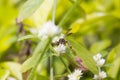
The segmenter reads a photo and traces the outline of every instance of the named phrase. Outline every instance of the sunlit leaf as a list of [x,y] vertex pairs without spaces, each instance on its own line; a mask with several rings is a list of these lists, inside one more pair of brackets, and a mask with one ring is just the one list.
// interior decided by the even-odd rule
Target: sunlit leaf
[[88,50],[86,49],[73,39],[69,38],[66,39],[71,43],[71,44],[76,53],[83,61],[83,62],[85,65],[91,72],[96,73],[98,72],[97,69],[96,65],[92,57],[92,56]]
[[120,0],[114,0],[113,2],[116,9],[120,10]]
[[[34,23],[35,26],[40,27],[47,21],[52,9],[53,5],[53,0],[42,0],[44,1],[41,5],[35,12],[34,14],[30,16],[27,20],[33,23]],[[47,6],[46,7],[46,5],[47,5]]]
[[104,41],[97,42],[93,44],[90,48],[90,51],[93,53],[97,53],[107,48],[111,45],[111,41],[109,40],[102,40]]
[[21,7],[20,12],[18,18],[19,23],[20,22],[23,21],[23,20],[31,15],[37,10],[44,0],[29,0],[27,1],[26,1],[24,5]]
[[33,35],[25,35],[27,36],[23,36],[18,39],[18,41],[21,41],[27,39],[36,37]]
[[58,25],[62,27],[64,24],[64,22],[65,24],[67,20],[70,15],[73,11],[79,4],[81,1],[82,0],[77,0],[73,5],[66,13],[62,19],[59,23]]
[[18,80],[22,80],[22,74],[20,70],[21,66],[20,64],[13,62],[3,62],[5,63],[1,63],[1,66],[5,69],[6,69],[10,70],[10,74],[17,78]]
[[120,69],[120,43],[119,45],[112,49],[107,58],[107,62],[109,65],[109,62],[112,66],[111,65],[108,69],[107,67],[107,72],[110,77],[115,79],[117,77],[119,69]]
[[119,45],[112,49],[109,54],[107,58],[107,62],[110,63],[115,60],[115,59],[120,57],[120,43]]
[[119,18],[120,20],[120,16],[119,13],[120,15],[120,10],[114,10],[116,11],[112,11],[111,14],[117,18]]
[[4,51],[8,49],[11,45],[12,44],[15,42],[16,42],[16,36],[6,35],[8,36],[6,36],[0,40],[0,45],[1,43],[0,50],[0,58],[2,56]]
[[109,67],[109,69],[107,69],[107,72],[110,77],[114,79],[117,77],[120,67],[120,58],[115,59],[112,63],[112,66]]
[[83,18],[77,19],[73,24],[72,22],[71,28],[74,30],[70,31],[74,33],[80,32],[78,33],[86,33],[88,30],[93,29],[93,28],[87,25],[96,24],[96,22],[100,22],[99,21],[107,19],[112,18],[111,16],[106,13],[93,13],[88,15],[87,16],[85,21]]
[[0,70],[0,80],[6,80],[10,73],[9,70],[1,69]]

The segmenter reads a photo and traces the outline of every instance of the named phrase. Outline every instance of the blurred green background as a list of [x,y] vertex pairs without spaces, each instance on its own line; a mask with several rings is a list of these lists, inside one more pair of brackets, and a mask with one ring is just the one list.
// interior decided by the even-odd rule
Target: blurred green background
[[[105,67],[104,67],[107,72],[108,76],[107,80],[120,80],[120,0],[82,0],[82,1],[79,6],[73,10],[69,17],[67,17],[66,21],[63,26],[62,24],[63,32],[64,33],[69,29],[67,28],[72,28],[72,37],[80,43],[85,47],[92,53],[95,54],[99,52],[101,52],[104,57],[105,59],[106,57],[106,63]],[[0,0],[0,80],[6,80],[7,76],[12,76],[18,79],[21,79],[20,64],[21,66],[20,62],[22,62],[27,58],[26,56],[27,52],[22,48],[27,48],[27,47],[23,45],[27,43],[25,42],[18,42],[17,39],[24,34],[24,32],[20,32],[20,28],[16,24],[16,19],[18,15],[20,7],[21,7],[26,0]],[[28,34],[29,34],[28,28],[33,27],[39,27],[46,21],[51,19],[51,15],[53,3],[53,0],[44,0],[44,1],[38,10],[28,18],[24,20],[24,24],[30,25],[23,28],[27,35]],[[66,12],[73,4],[75,0],[58,0],[57,10],[56,15],[56,24],[60,23],[59,22],[64,16]],[[33,40],[33,44],[31,46],[31,50],[35,48],[34,47],[36,42],[37,41]],[[56,60],[56,68],[60,69],[59,68],[58,66],[63,63],[58,64]],[[42,68],[44,74],[45,69]],[[22,49],[25,52],[21,52]],[[58,73],[62,73],[59,70]],[[20,54],[23,53],[25,54]]]

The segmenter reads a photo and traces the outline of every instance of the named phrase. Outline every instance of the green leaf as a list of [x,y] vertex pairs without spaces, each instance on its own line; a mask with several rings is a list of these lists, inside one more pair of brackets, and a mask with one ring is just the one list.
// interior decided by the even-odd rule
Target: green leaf
[[78,56],[82,59],[85,66],[92,72],[96,74],[98,73],[98,71],[95,63],[91,55],[90,54],[90,53],[87,49],[82,46],[77,42],[73,39],[69,38],[66,39],[70,42],[70,43],[75,51],[77,55]]
[[93,53],[97,53],[107,48],[111,45],[111,41],[109,40],[102,40],[104,41],[97,42],[93,44],[90,48],[90,51]]
[[27,39],[36,37],[33,35],[26,35],[24,36],[19,38],[18,41],[21,41]]
[[16,36],[6,35],[8,36],[6,36],[1,39],[0,40],[0,45],[1,43],[0,50],[0,57],[5,53],[3,52],[10,48],[13,43],[16,42],[17,38]]
[[[75,33],[77,33],[78,32],[83,34],[88,32],[90,30],[96,27],[96,26],[89,27],[91,26],[90,25],[96,24],[97,22],[109,19],[110,19],[114,18],[110,15],[105,13],[93,13],[88,15],[87,16],[86,20],[84,20],[84,18],[77,19],[74,23],[71,24],[71,28],[74,29],[70,32]],[[89,25],[89,26],[88,26],[88,25]]]
[[25,72],[31,68],[36,64],[36,59],[42,54],[43,54],[48,46],[48,44],[50,40],[48,39],[49,40],[40,41],[35,49],[33,53],[33,56],[32,57],[28,59],[23,63],[21,68],[22,72]]
[[10,73],[9,70],[4,69],[0,69],[0,80],[6,80]]
[[116,79],[117,76],[120,68],[120,58],[117,58],[117,60],[116,58],[112,64],[112,66],[110,66],[110,67],[107,71],[108,75],[112,78]]
[[[37,67],[40,62],[42,59],[44,55],[46,50],[47,50],[51,40],[50,38],[48,39],[47,39],[43,41],[40,42],[41,46],[37,47],[35,50],[35,52],[33,56],[34,63],[31,65],[34,65],[33,68],[30,73],[27,79],[28,80],[33,80],[34,75]],[[40,55],[40,53],[41,53],[41,54]]]
[[[36,10],[34,14],[30,16],[27,20],[31,20],[29,21],[32,22],[34,24],[36,25],[34,26],[40,27],[47,21],[49,16],[50,16],[51,11],[53,7],[53,0],[44,0],[44,1],[40,7]],[[46,7],[46,5],[47,5],[47,6]]]
[[120,19],[120,15],[118,14],[120,14],[120,10],[115,10],[111,12],[111,16],[112,15],[117,18]]
[[61,56],[59,57],[61,61],[64,65],[69,73],[71,73],[71,72],[68,65],[67,65]]
[[21,8],[19,13],[18,20],[19,21],[21,22],[22,21],[26,18],[33,14],[40,6],[41,4],[44,0],[29,0],[25,2],[25,3]]
[[114,61],[115,59],[120,57],[120,44],[118,45],[110,51],[110,52],[107,58],[107,62],[110,63]]
[[49,78],[48,77],[37,74],[36,74],[35,78],[32,80],[49,80]]
[[62,19],[59,23],[58,25],[61,26],[65,25],[63,24],[66,23],[67,20],[70,15],[73,11],[79,4],[81,1],[82,0],[77,0],[73,5],[66,13]]
[[107,72],[109,76],[110,77],[116,79],[120,68],[120,43],[119,45],[112,49],[112,52],[111,50],[107,58],[107,62],[109,65],[109,62],[112,66],[111,65],[108,69],[107,67]]
[[[32,57],[28,59],[22,64],[21,69],[21,71],[24,73],[25,72],[34,66],[35,65],[30,64],[34,62],[35,57]],[[42,60],[43,61],[48,58],[51,54],[48,54],[44,56]]]
[[120,10],[120,0],[114,0],[113,2],[116,9]]
[[[86,19],[86,12],[79,4],[77,7],[82,14],[83,18]],[[72,0],[68,0],[72,3],[74,3],[76,2]]]
[[5,63],[1,63],[1,66],[5,69],[6,69],[10,70],[10,74],[17,78],[18,80],[22,80],[22,74],[20,70],[21,65],[17,63],[13,62],[3,62]]

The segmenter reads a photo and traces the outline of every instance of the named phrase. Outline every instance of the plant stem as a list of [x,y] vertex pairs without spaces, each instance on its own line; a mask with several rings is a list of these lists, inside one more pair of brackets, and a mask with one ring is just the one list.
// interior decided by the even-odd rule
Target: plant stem
[[60,55],[59,57],[60,59],[66,68],[69,74],[70,73],[71,73],[70,69],[69,68],[64,61]]
[[54,79],[53,76],[54,78],[53,66],[53,55],[51,55],[50,60],[50,80],[54,80]]
[[[48,47],[50,43],[51,39],[48,39],[43,42],[40,42],[38,46],[37,46],[33,55],[33,56],[36,55],[38,56],[35,56],[36,58],[35,62],[34,60],[34,65],[29,75],[28,76],[27,80],[33,80],[35,74],[34,74],[38,65],[41,61],[44,55],[44,54]],[[38,53],[39,55],[37,55]],[[40,53],[41,54],[39,54],[39,53]]]
[[55,21],[56,9],[57,0],[54,0],[53,7],[52,20],[55,25]]
[[65,77],[70,73],[65,73],[61,75],[58,75],[54,76],[55,79]]
[[[54,80],[54,73],[53,66],[54,60],[53,59],[53,55],[51,55],[50,58],[50,80]],[[53,5],[54,3],[53,7],[52,20],[55,25],[55,21],[56,9],[57,0],[54,0],[54,1]]]
[[[98,65],[98,72],[99,70],[98,76],[101,71],[101,69]],[[97,80],[103,80],[101,78]]]
[[99,74],[101,72],[101,68],[99,66],[98,68]]

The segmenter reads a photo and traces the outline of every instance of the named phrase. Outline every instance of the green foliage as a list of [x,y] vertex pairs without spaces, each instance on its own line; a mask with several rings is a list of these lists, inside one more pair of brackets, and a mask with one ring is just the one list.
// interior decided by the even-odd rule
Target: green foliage
[[[83,78],[81,79],[84,80],[91,80],[93,79],[92,72],[93,73],[98,73],[95,63],[92,58],[93,55],[99,53],[97,52],[101,52],[101,53],[106,60],[106,64],[103,68],[105,69],[107,73],[107,78],[104,80],[119,80],[120,78],[120,36],[120,0],[57,0],[57,6],[56,15],[55,22],[59,27],[63,28],[63,32],[61,33],[66,33],[70,27],[72,30],[69,32],[74,33],[69,37],[65,38],[72,46],[73,50],[75,50],[76,54],[77,55],[73,55],[71,49],[68,49],[68,44],[67,46],[67,50],[66,54],[60,56],[60,57],[55,55],[57,54],[52,50],[51,49],[49,45],[51,44],[51,39],[48,39],[43,41],[39,40],[39,38],[35,36],[30,34],[29,28],[37,27],[37,29],[40,29],[41,25],[43,25],[46,21],[51,20],[52,16],[51,13],[53,10],[53,0],[0,0],[0,80],[6,80],[11,76],[17,79],[18,80],[22,80],[24,75],[26,77],[27,71],[31,71],[28,74],[28,80],[49,80],[50,73],[49,72],[50,62],[48,57],[53,56],[54,60],[55,60],[52,67],[54,66],[54,76],[55,80],[58,80],[67,76],[73,69],[78,68],[77,65],[78,65],[75,60],[76,56],[81,58],[84,64],[92,73],[91,73],[89,71],[85,73]],[[21,20],[24,24],[28,24],[26,26],[21,29],[18,25],[17,27],[15,21],[17,17],[19,22],[21,22]],[[31,56],[27,56],[29,52],[32,52],[32,54],[29,54]],[[16,36],[17,32],[19,34]],[[30,39],[32,38],[37,38],[35,39]],[[23,75],[22,77],[22,73],[24,73]]]
[[15,77],[19,80],[22,80],[22,74],[20,70],[21,69],[21,65],[17,63],[13,62],[2,62],[4,63],[0,63],[0,66],[5,69],[9,71],[9,72],[7,72],[6,72],[5,76],[9,75],[9,73],[10,72],[11,75]]
[[0,70],[1,74],[0,72],[0,80],[6,80],[10,73],[9,70],[1,69]]
[[79,56],[83,61],[83,62],[88,69],[94,73],[98,74],[96,73],[98,73],[97,68],[94,61],[92,56],[88,50],[87,50],[78,43],[72,39],[68,38],[67,39],[71,44],[73,47],[73,48],[75,51],[78,57]]
[[[34,62],[30,65],[33,65],[33,69],[32,70],[30,74],[31,75],[29,75],[27,80],[32,80],[33,78],[33,77],[35,70],[43,57],[44,54],[48,47],[50,43],[50,38],[48,39],[40,42],[40,43],[37,48],[36,48],[33,56],[32,57],[34,58],[30,59]],[[31,63],[26,63],[29,64]],[[40,53],[41,53],[41,54],[40,55]],[[35,64],[33,64],[33,63],[34,63]]]
[[31,0],[28,0],[22,7],[19,14],[18,21],[20,21],[20,22],[24,20],[26,18],[33,14],[39,7],[43,1],[44,0],[33,0],[35,1]]
[[119,45],[112,49],[107,58],[107,62],[110,63],[111,63],[112,66],[111,66],[107,69],[108,75],[114,79],[118,78],[117,77],[118,74],[119,76],[118,72],[120,67],[120,43]]
[[[22,66],[21,68],[23,73],[24,72],[25,72],[31,68],[35,66],[34,65],[38,64],[41,60],[42,56],[43,58],[44,52],[45,52],[47,47],[48,47],[50,40],[49,38],[48,40],[40,41],[35,49],[34,53],[33,51],[33,56],[25,61]],[[39,61],[39,59],[40,59],[40,60]]]
[[77,0],[74,4],[67,12],[61,21],[60,21],[58,25],[61,26],[63,26],[64,22],[65,24],[69,15],[70,17],[70,15],[74,9],[78,6],[81,1],[82,0]]
[[94,43],[90,48],[90,51],[93,53],[98,53],[107,48],[111,45],[111,41],[109,40],[102,40],[104,41]]
[[23,36],[18,39],[18,41],[20,41],[31,38],[35,38],[35,36],[33,35],[25,35],[27,36]]

